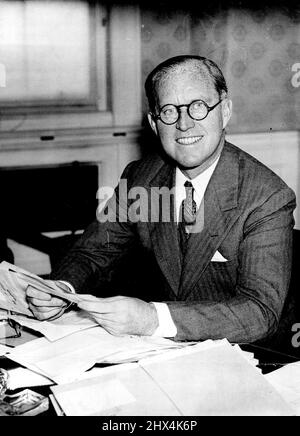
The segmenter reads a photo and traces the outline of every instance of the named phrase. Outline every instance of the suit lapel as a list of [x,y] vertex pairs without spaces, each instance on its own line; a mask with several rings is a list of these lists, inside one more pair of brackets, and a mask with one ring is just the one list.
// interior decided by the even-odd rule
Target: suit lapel
[[[170,197],[170,208],[168,204],[163,202],[163,206],[166,205],[164,212],[168,214],[170,219],[163,223],[160,216],[158,222],[149,221],[150,234],[153,244],[153,249],[158,263],[175,296],[178,294],[180,281],[181,267],[180,250],[178,238],[178,233],[176,220],[174,216],[175,211],[174,204],[175,199],[173,194]],[[152,197],[158,199],[162,188],[166,188],[166,196],[175,184],[175,170],[171,165],[165,164],[161,168],[157,174],[150,183],[150,189]],[[162,213],[161,207],[158,207],[158,214]],[[151,203],[151,209],[156,207]],[[155,202],[157,207],[157,202]]]
[[209,262],[227,234],[239,215],[237,207],[239,167],[238,155],[232,149],[225,145],[220,157],[218,164],[212,176],[205,193],[203,201],[204,213],[204,229],[199,233],[192,233],[189,239],[187,249],[183,263],[181,281],[179,295],[181,299],[185,299],[200,278]]

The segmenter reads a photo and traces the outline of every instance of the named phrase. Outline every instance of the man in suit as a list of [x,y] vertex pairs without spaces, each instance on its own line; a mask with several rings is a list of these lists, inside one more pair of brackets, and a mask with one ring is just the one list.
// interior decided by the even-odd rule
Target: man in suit
[[[103,327],[113,334],[157,335],[182,340],[199,340],[225,338],[233,342],[253,342],[271,335],[276,331],[288,290],[291,266],[291,244],[295,198],[293,193],[277,175],[256,160],[225,140],[225,129],[231,117],[232,104],[228,96],[225,79],[216,64],[205,58],[194,56],[178,56],[162,63],[151,72],[146,81],[146,91],[150,107],[149,124],[161,142],[162,153],[127,165],[113,196],[94,222],[90,225],[59,267],[50,278],[77,293],[88,293],[95,288],[94,295],[85,295],[79,307],[90,312]],[[137,246],[141,247],[154,264],[155,282],[146,298],[141,286],[138,298],[120,295],[102,298],[100,281],[113,270]],[[65,302],[29,288],[27,292],[31,309],[39,319],[47,319],[61,315],[67,306]],[[164,189],[172,194],[168,200],[163,195],[160,203],[151,201]],[[141,193],[138,204],[133,202],[134,192]],[[167,209],[170,218],[162,216]]]

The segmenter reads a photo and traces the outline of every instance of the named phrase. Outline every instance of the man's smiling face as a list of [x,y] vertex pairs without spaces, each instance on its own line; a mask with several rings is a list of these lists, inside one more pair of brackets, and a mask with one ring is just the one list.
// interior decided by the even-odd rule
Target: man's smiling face
[[[186,106],[180,109],[180,116],[177,122],[172,125],[166,125],[159,119],[155,120],[149,113],[149,121],[152,128],[159,137],[163,148],[167,155],[171,157],[188,177],[193,178],[199,174],[211,164],[219,153],[219,145],[223,130],[229,121],[231,113],[231,103],[226,97],[216,108],[212,110],[204,120],[198,121],[194,120],[188,115]],[[179,66],[174,70],[166,74],[160,81],[157,86],[156,99],[157,102],[156,113],[158,115],[160,108],[167,104],[180,105],[190,104],[193,100],[202,100],[210,106],[215,105],[221,98],[216,90],[212,80],[207,73],[199,73],[199,71],[188,70],[185,66]]]

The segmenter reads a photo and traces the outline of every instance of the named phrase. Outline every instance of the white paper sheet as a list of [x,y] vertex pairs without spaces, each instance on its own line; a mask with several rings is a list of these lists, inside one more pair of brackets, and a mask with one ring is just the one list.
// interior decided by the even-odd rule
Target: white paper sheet
[[94,326],[98,326],[98,324],[87,312],[79,310],[81,311],[71,311],[62,315],[61,317],[55,320],[51,321],[41,321],[34,319],[29,318],[21,315],[11,315],[10,317],[21,325],[39,332],[51,341],[55,341],[62,338],[75,332],[84,330],[90,328]]
[[[168,353],[161,360],[157,357],[143,360],[138,363],[147,371],[151,378],[157,382],[161,388],[176,405],[183,415],[205,416],[228,415],[236,416],[241,415],[293,415],[292,410],[289,406],[264,378],[236,348],[223,341],[218,341],[215,345],[204,349],[197,345],[193,347]],[[170,359],[166,358],[169,353],[171,357]]]
[[9,381],[8,385],[10,390],[14,390],[20,388],[28,387],[41,386],[52,385],[53,381],[39,374],[25,368],[19,367],[8,371],[9,375]]
[[[138,364],[130,363],[132,364],[114,365],[109,367],[103,368],[99,377],[85,378],[75,382],[51,387],[50,389],[54,394],[55,398],[67,416],[71,416],[84,414],[102,416],[117,416],[121,415],[130,416],[138,414],[142,416],[149,415],[149,411],[154,416],[161,416],[163,412],[165,416],[178,415],[178,410],[174,404],[166,397],[159,387]],[[102,386],[109,387],[108,400],[104,408],[101,400]],[[84,405],[81,404],[81,398],[84,391]],[[135,401],[126,401],[127,397],[129,399],[135,398]],[[119,402],[119,391],[123,394]],[[100,398],[98,403],[97,394]],[[90,395],[90,391],[95,394]],[[116,391],[114,387],[118,387]]]
[[126,357],[135,360],[140,354],[142,349],[144,353],[160,349],[175,348],[186,346],[186,343],[181,344],[170,340],[160,339],[147,341],[143,338],[131,336],[125,336],[119,337],[111,335],[99,326],[78,332],[72,334],[53,342],[51,342],[45,338],[40,338],[14,348],[10,353],[9,358],[32,370],[37,372],[53,380],[57,383],[62,383],[74,380],[85,371],[93,366],[97,362],[109,362],[109,356],[112,356],[113,362],[118,359],[118,353],[126,353]]
[[264,376],[272,385],[293,409],[296,415],[300,416],[300,362],[296,362],[285,365],[281,368],[276,370],[269,373]]
[[[293,411],[276,391],[239,351],[226,341],[209,341],[179,350],[166,352],[161,356],[141,360],[137,364],[117,365],[96,371],[92,370],[89,375],[100,374],[95,377],[83,375],[80,380],[69,383],[51,387],[53,394],[67,416],[82,415],[115,416],[178,416],[259,415],[293,415]],[[129,401],[131,395],[136,401]]]
[[66,415],[79,416],[89,416],[130,403],[135,402],[136,401],[135,397],[131,394],[123,383],[117,379],[90,383],[88,381],[75,391],[73,390],[67,390],[60,392],[58,403],[64,405],[64,411]]

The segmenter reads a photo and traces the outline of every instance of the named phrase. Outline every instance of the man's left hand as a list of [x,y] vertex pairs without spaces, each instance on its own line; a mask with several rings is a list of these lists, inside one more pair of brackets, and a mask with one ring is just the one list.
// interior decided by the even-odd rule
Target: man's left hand
[[99,298],[89,295],[81,295],[83,301],[78,304],[78,307],[89,312],[103,328],[113,335],[124,335],[128,334],[137,335],[152,335],[158,326],[158,319],[156,309],[154,305],[143,301],[139,299],[122,296],[119,296],[107,298]]

